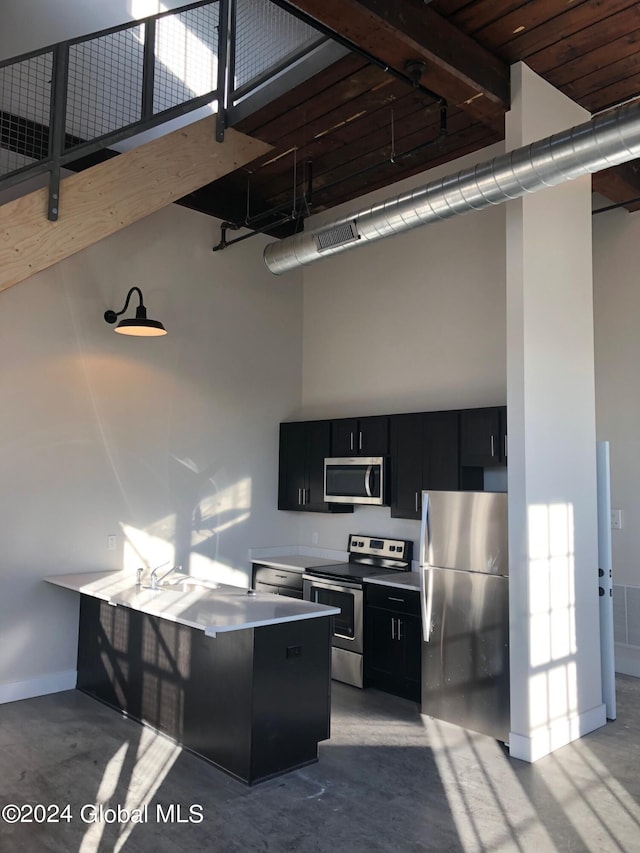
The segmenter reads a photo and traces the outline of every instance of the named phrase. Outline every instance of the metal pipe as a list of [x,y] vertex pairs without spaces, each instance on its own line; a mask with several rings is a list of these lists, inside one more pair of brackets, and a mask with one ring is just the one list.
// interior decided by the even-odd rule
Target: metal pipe
[[640,101],[597,116],[590,121],[432,182],[407,193],[343,217],[327,225],[269,244],[264,251],[265,264],[272,273],[279,274],[336,253],[421,226],[494,205],[635,159],[640,155]]

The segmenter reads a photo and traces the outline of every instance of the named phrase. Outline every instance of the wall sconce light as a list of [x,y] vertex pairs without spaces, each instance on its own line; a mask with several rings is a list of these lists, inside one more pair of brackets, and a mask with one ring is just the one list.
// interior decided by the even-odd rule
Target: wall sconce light
[[136,311],[136,315],[135,319],[124,319],[119,322],[114,331],[122,334],[134,336],[159,336],[167,334],[166,330],[161,322],[147,318],[146,308],[143,303],[143,298],[141,290],[134,285],[128,292],[123,309],[119,313],[108,309],[104,314],[104,318],[107,323],[112,324],[116,323],[117,318],[127,310],[131,296],[136,291],[140,301]]

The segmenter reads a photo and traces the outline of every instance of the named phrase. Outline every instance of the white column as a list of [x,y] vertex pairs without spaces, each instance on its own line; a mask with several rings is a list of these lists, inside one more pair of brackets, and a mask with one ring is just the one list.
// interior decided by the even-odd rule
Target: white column
[[[507,203],[507,382],[509,467],[511,755],[532,762],[606,722],[601,687],[598,600],[594,366],[591,232],[591,180],[589,176]],[[512,108],[507,117],[506,146],[509,151],[587,120],[589,114],[520,63],[512,71]]]

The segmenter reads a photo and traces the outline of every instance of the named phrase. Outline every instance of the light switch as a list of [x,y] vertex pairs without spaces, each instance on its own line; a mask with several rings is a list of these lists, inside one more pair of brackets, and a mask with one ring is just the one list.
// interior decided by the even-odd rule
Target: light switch
[[622,529],[622,510],[618,508],[611,509],[611,530],[618,530]]

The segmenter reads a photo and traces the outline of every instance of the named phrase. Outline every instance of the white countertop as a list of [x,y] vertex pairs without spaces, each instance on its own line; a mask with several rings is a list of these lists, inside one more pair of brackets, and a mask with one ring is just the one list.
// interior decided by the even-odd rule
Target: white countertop
[[246,590],[226,585],[202,585],[195,579],[174,589],[165,587],[155,590],[138,587],[131,572],[105,572],[56,575],[43,578],[49,583],[104,600],[115,606],[120,605],[204,631],[206,635],[215,637],[217,633],[340,614],[340,609],[282,596],[259,592],[249,596]]
[[363,578],[366,583],[371,583],[398,588],[411,589],[420,592],[420,573],[412,571],[406,572],[393,571],[378,575]]
[[270,567],[286,569],[302,573],[304,570],[338,563],[342,561],[337,559],[300,555],[278,555],[271,557],[256,557],[252,558],[252,563]]

